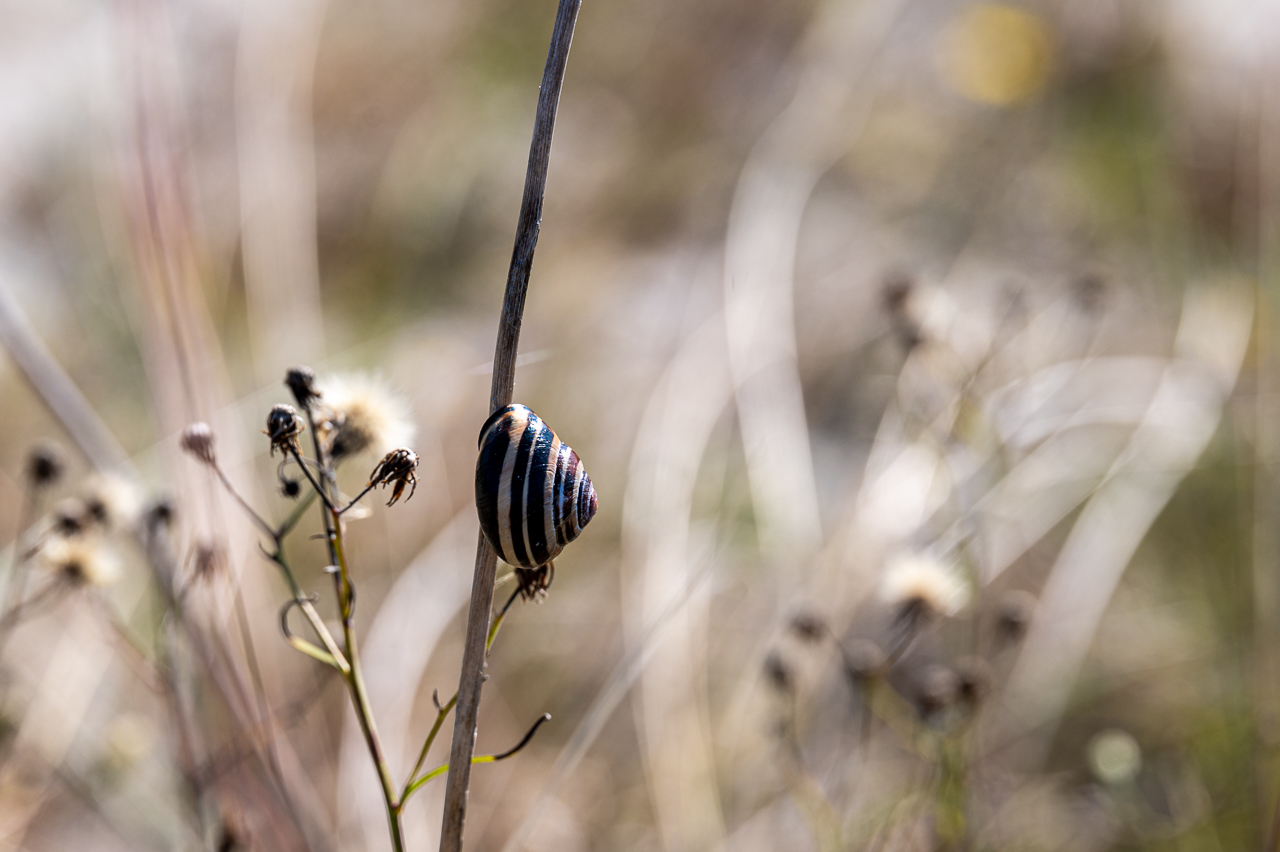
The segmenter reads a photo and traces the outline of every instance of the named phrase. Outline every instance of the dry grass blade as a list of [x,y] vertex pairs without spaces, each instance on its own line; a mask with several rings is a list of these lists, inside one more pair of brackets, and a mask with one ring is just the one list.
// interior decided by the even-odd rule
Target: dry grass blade
[[[495,354],[489,411],[494,411],[511,402],[521,323],[533,257],[538,237],[555,118],[580,0],[560,0],[541,88],[516,239],[505,292]],[[458,852],[461,848],[472,754],[474,749],[497,557],[479,535],[450,757],[440,847],[443,852]]]

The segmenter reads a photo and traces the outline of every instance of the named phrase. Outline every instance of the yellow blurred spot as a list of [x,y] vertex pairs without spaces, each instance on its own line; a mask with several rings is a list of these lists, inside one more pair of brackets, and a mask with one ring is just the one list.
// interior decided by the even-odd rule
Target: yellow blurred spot
[[1004,106],[1029,100],[1039,92],[1046,82],[1053,64],[1053,45],[1049,27],[1041,16],[1000,4],[975,4],[963,10],[949,28],[944,40],[941,61],[945,82],[966,98],[980,103]]

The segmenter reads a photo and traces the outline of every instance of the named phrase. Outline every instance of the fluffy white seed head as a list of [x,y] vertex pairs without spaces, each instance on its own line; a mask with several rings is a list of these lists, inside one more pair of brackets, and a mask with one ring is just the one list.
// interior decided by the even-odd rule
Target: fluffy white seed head
[[923,553],[908,553],[899,556],[890,563],[882,579],[879,592],[882,600],[902,613],[916,612],[929,616],[954,616],[967,605],[971,592],[966,581],[955,568],[946,566],[933,557]]
[[379,457],[396,448],[410,444],[416,431],[411,419],[408,402],[395,392],[384,379],[368,373],[329,374],[317,379],[316,385],[322,397],[316,403],[318,425],[328,450],[337,462],[357,456]]
[[50,571],[73,583],[101,587],[109,586],[119,579],[120,567],[115,555],[97,539],[80,537],[72,538],[52,537],[42,547],[39,554],[41,560]]

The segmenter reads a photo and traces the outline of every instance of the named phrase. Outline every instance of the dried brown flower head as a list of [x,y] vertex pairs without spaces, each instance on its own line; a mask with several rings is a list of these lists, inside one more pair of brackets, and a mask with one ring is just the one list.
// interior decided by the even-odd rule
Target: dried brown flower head
[[304,411],[309,409],[312,401],[320,398],[321,394],[315,387],[315,373],[311,368],[301,365],[290,368],[287,372],[283,383],[290,389],[297,403]]
[[411,449],[399,448],[388,453],[373,470],[368,483],[369,488],[376,485],[385,487],[389,484],[394,484],[392,495],[387,504],[391,506],[401,498],[407,484],[410,488],[406,501],[412,497],[417,483],[415,472],[418,465],[418,457]]
[[26,474],[31,483],[37,487],[47,487],[55,484],[64,472],[65,464],[62,452],[56,445],[48,441],[40,441],[30,451],[27,459]]
[[303,424],[296,411],[292,406],[285,404],[276,404],[271,410],[268,415],[264,432],[270,439],[272,456],[278,448],[286,457],[291,449],[295,452],[300,452],[298,437],[303,429]]
[[180,445],[182,449],[204,463],[210,465],[216,464],[215,443],[215,436],[209,424],[202,422],[194,422],[186,427],[183,431],[180,438]]

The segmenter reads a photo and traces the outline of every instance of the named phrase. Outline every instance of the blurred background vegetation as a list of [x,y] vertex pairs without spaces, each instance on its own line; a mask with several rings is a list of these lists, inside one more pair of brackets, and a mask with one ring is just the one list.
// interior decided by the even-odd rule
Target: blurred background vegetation
[[[515,391],[581,454],[600,494],[600,515],[561,559],[549,599],[514,610],[489,661],[478,750],[505,750],[541,711],[554,718],[516,759],[474,769],[466,842],[473,850],[929,850],[1275,849],[1280,841],[1280,506],[1273,301],[1280,260],[1280,7],[1228,0],[985,3],[896,0],[590,0],[582,9],[562,99]],[[0,620],[0,849],[388,849],[376,783],[341,685],[281,641],[278,613],[287,596],[247,521],[176,440],[188,422],[210,421],[231,479],[271,518],[289,513],[261,427],[288,366],[377,373],[410,404],[421,463],[416,497],[351,524],[369,688],[396,777],[407,771],[435,715],[430,695],[455,689],[475,539],[472,476],[492,349],[554,3],[523,0],[44,1],[0,6],[0,338],[0,492],[9,610]],[[108,507],[101,538],[114,566],[24,610],[14,589],[41,590],[50,568],[29,554],[57,525],[67,497]],[[86,454],[32,363],[60,364],[111,437]],[[315,518],[289,544],[294,567],[334,617]],[[435,848],[444,785],[437,781],[405,811],[410,849]],[[63,447],[68,472],[32,503],[29,453],[45,439]],[[156,572],[156,523],[172,544],[171,573]],[[194,772],[182,762],[181,726],[194,730]],[[944,579],[962,589],[939,604]]]

